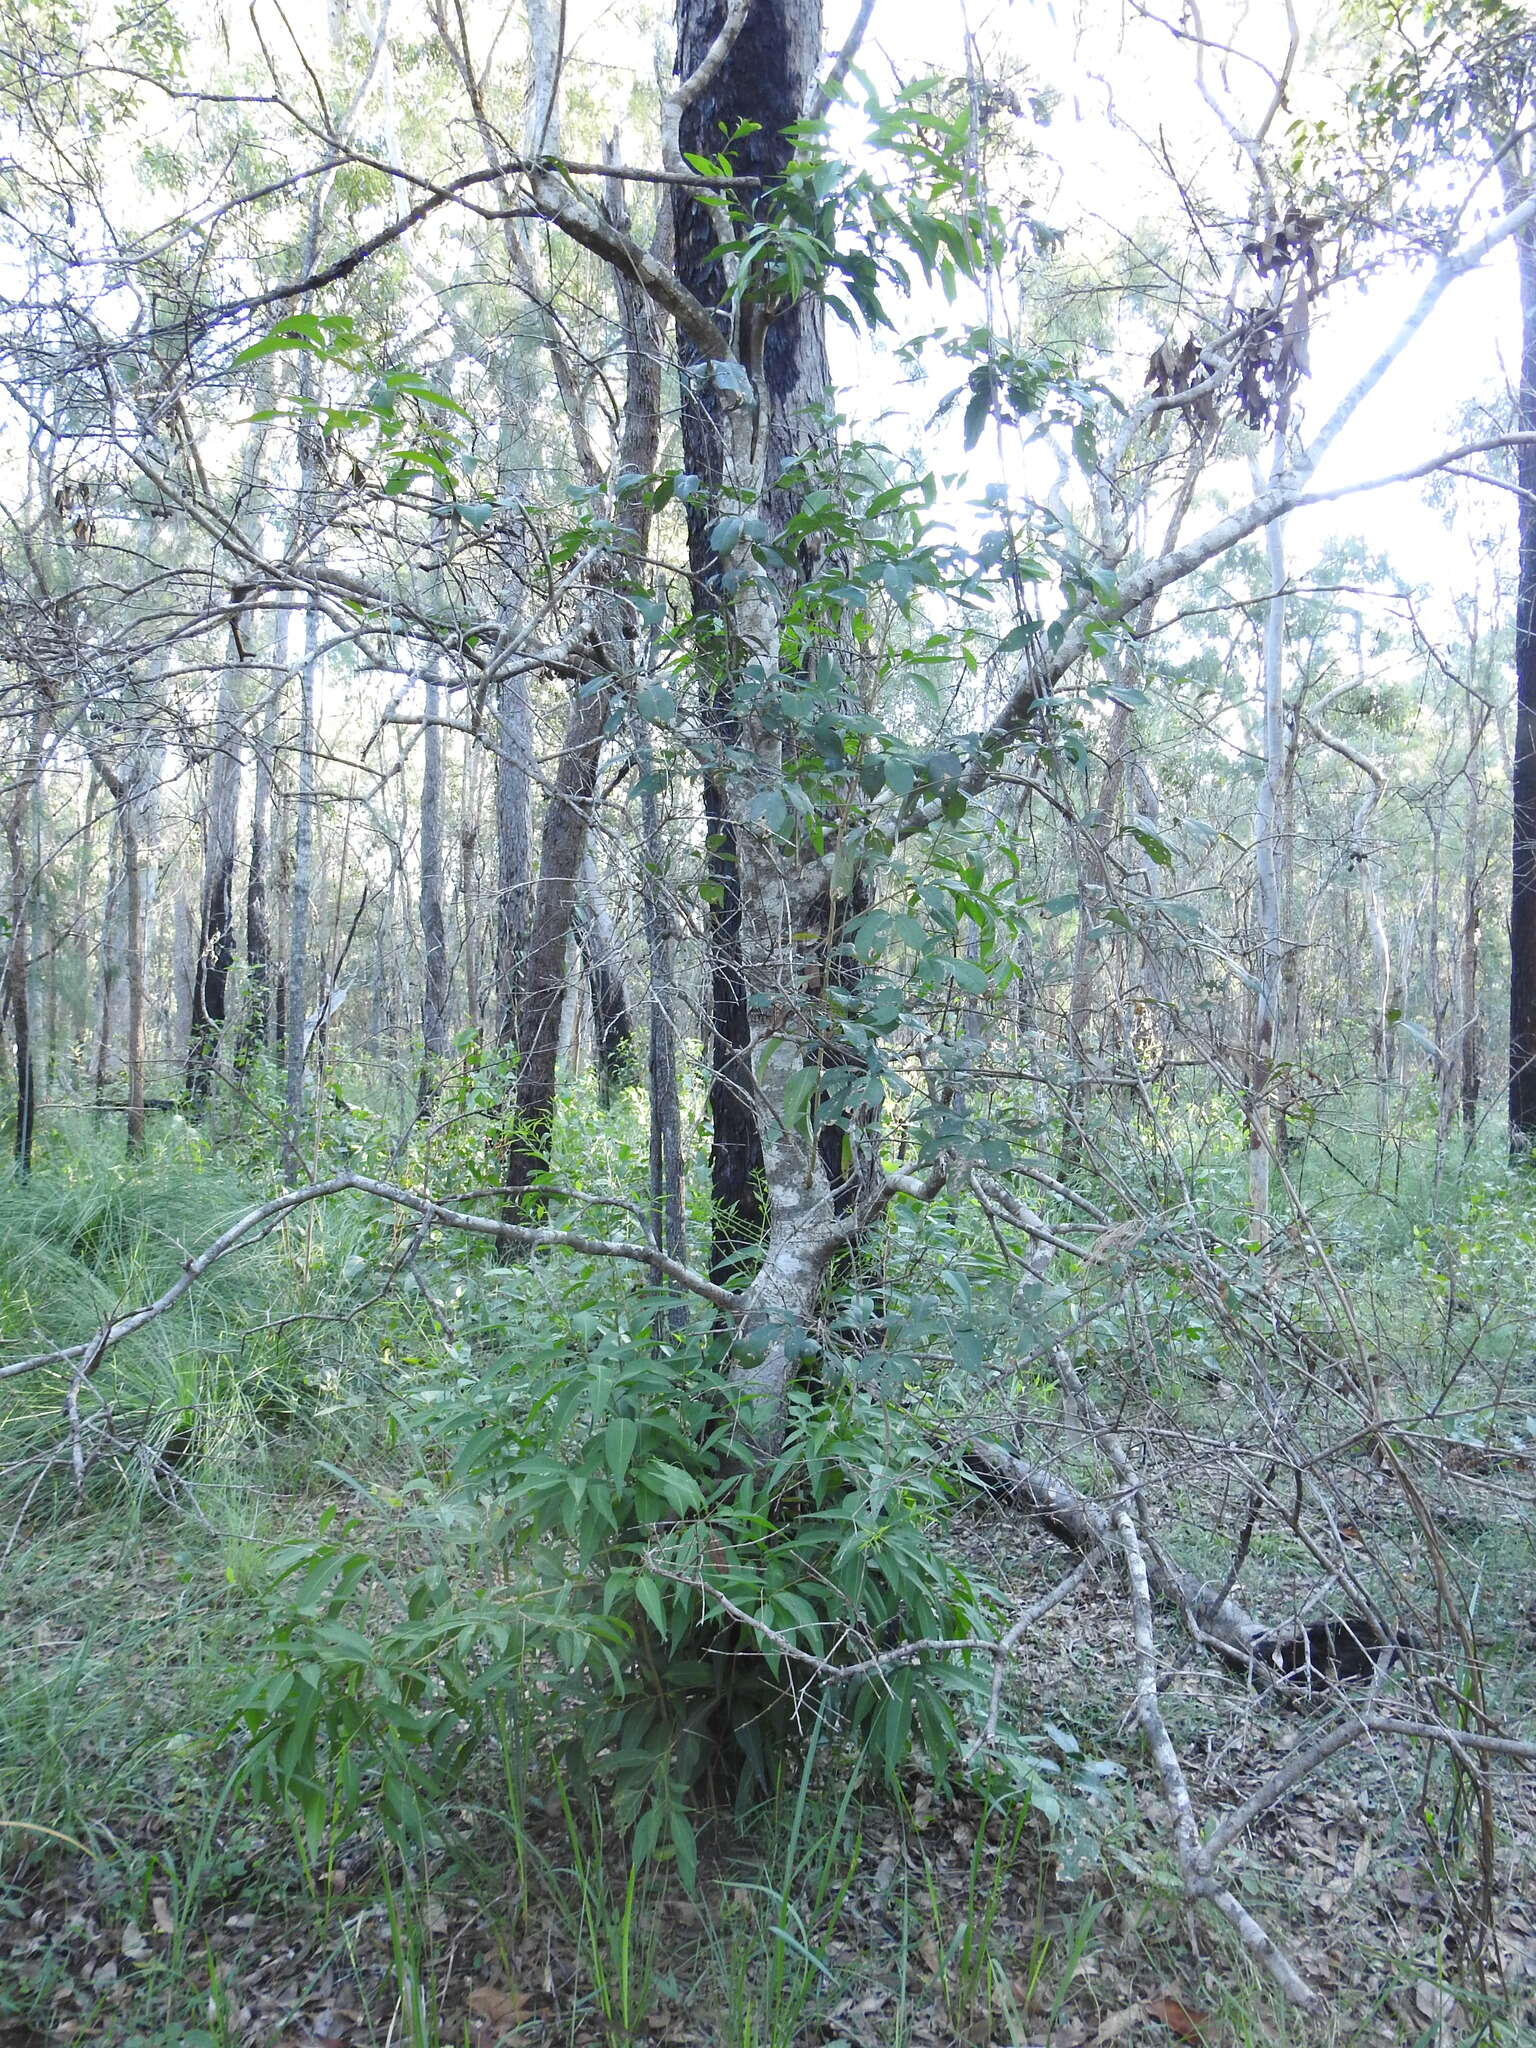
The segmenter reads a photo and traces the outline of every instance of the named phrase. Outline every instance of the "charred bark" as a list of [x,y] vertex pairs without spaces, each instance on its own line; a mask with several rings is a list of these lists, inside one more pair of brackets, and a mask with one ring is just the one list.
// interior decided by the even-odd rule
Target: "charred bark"
[[225,668],[215,719],[206,811],[204,872],[199,905],[186,1081],[192,1102],[201,1103],[208,1095],[227,1017],[229,979],[235,956],[234,891],[237,819],[242,768],[236,668]]
[[[709,533],[722,511],[728,456],[728,399],[694,341],[679,330],[684,461],[703,486],[688,502],[688,543],[696,614],[720,626],[699,636],[705,676],[703,715],[716,758],[705,785],[709,913],[711,1183],[714,1221],[711,1272],[718,1279],[738,1270],[743,1253],[762,1242],[769,1223],[752,1061],[751,981],[743,951],[743,882],[737,826],[725,786],[744,733],[736,697],[740,653],[721,615],[721,564],[710,544]],[[717,153],[723,136],[750,127],[731,152],[738,173],[764,180],[758,211],[766,209],[794,150],[786,134],[810,103],[821,46],[821,0],[757,0],[719,73],[683,111],[678,133],[682,152]],[[783,476],[819,435],[830,384],[819,305],[806,298],[777,314],[758,336],[743,330],[732,337],[744,361],[760,356],[758,400],[764,429],[759,474],[767,482],[754,509],[774,528],[794,511],[796,493]],[[728,279],[717,249],[726,238],[717,210],[681,187],[674,194],[675,268],[680,281],[729,334]],[[678,76],[692,77],[725,22],[725,0],[677,0]],[[741,310],[744,327],[764,316],[749,306]]]

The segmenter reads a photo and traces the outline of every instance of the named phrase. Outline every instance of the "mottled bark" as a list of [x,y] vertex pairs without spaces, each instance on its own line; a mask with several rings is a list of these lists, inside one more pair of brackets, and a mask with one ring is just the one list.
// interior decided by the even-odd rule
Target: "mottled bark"
[[[1521,445],[1516,451],[1518,498],[1518,578],[1514,631],[1515,729],[1511,779],[1513,825],[1510,910],[1509,1077],[1508,1103],[1511,1150],[1523,1153],[1536,1144],[1536,445]],[[1529,224],[1515,237],[1522,321],[1521,369],[1516,404],[1516,430],[1536,435],[1536,225]],[[1524,197],[1523,187],[1512,187],[1510,198]]]
[[437,678],[428,677],[425,689],[425,721],[422,732],[423,768],[420,815],[419,908],[423,947],[422,1033],[425,1058],[421,1084],[423,1095],[430,1091],[432,1064],[446,1052],[449,969],[443,901],[443,735]]
[[[784,734],[771,709],[781,666],[780,623],[789,588],[816,566],[812,557],[769,575],[742,540],[717,559],[710,548],[710,524],[723,508],[753,508],[774,529],[794,513],[800,492],[792,463],[822,436],[829,385],[820,304],[810,296],[770,315],[748,295],[731,305],[718,217],[698,197],[681,189],[674,194],[678,277],[695,300],[712,309],[744,377],[720,377],[682,321],[685,461],[705,482],[688,511],[696,603],[721,629],[699,637],[713,672],[703,709],[718,761],[709,811],[717,897],[711,938],[715,1074],[711,1094],[717,1268],[760,1232],[762,1256],[744,1294],[739,1375],[747,1427],[765,1453],[781,1438],[786,1396],[831,1256],[849,1235],[817,1141],[789,1106],[791,1086],[812,1055],[829,932],[839,913],[809,839],[784,839],[767,830],[754,805],[784,781]],[[721,129],[752,128],[734,150],[738,170],[765,179],[762,207],[793,152],[785,131],[802,116],[814,93],[821,43],[820,0],[757,0],[723,64],[691,99],[689,83],[725,20],[724,0],[677,0],[679,72],[684,100],[678,134],[683,152],[717,149]]]
[[649,982],[647,1077],[649,1117],[649,1189],[652,1236],[659,1249],[680,1262],[686,1261],[682,1134],[675,1019],[677,1002],[671,918],[664,893],[666,862],[652,753],[645,721],[632,715],[631,734],[639,776],[638,787],[641,915],[645,939]]
[[583,860],[577,912],[578,930],[585,967],[593,1020],[600,1102],[608,1108],[617,1092],[635,1080],[634,1032],[623,972],[623,950],[608,907],[601,876],[589,848]]
[[305,1006],[310,946],[310,912],[313,883],[314,812],[316,800],[314,692],[319,616],[313,605],[306,610],[304,657],[298,672],[298,723],[295,747],[297,769],[287,958],[284,993],[285,1124],[283,1146],[283,1172],[291,1181],[302,1177],[303,1084],[307,1050]]
[[[274,771],[282,688],[276,686],[268,693],[256,753],[245,899],[245,943],[246,977],[240,1051],[244,1058],[264,1052],[270,1048],[272,1019],[272,952],[268,898]],[[274,666],[280,671],[287,658],[287,613],[280,613],[273,654]]]
[[146,1053],[144,965],[145,894],[141,836],[139,828],[137,776],[130,770],[119,770],[102,752],[93,756],[96,771],[114,799],[123,872],[125,933],[123,951],[127,1001],[126,1058],[128,1097],[126,1143],[130,1155],[142,1150],[145,1133],[145,1059]]
[[223,671],[215,718],[206,807],[204,865],[193,970],[192,1007],[186,1078],[188,1092],[194,1103],[202,1102],[209,1092],[227,1018],[228,989],[235,948],[234,891],[237,822],[242,771],[239,668],[230,665]]
[[497,878],[495,937],[496,1042],[507,1045],[515,1039],[532,899],[532,863],[530,782],[533,742],[527,671],[519,670],[502,678],[497,688],[495,794]]
[[[676,269],[679,280],[700,304],[717,309],[718,323],[753,376],[762,432],[744,465],[732,452],[739,400],[709,372],[707,358],[685,329],[677,335],[683,378],[682,438],[685,465],[704,485],[688,505],[688,539],[696,611],[718,616],[721,570],[707,536],[726,503],[722,485],[735,482],[770,526],[782,525],[796,507],[793,486],[778,481],[787,467],[825,431],[820,413],[830,389],[820,306],[803,299],[768,321],[752,306],[728,313],[729,277],[716,249],[732,233],[698,196],[679,188],[674,197]],[[751,1053],[754,1025],[743,921],[743,869],[725,759],[744,739],[736,695],[741,672],[740,647],[724,632],[699,639],[707,678],[702,709],[718,759],[705,784],[709,906],[711,1184],[714,1222],[711,1271],[716,1279],[737,1271],[742,1253],[760,1242],[768,1223],[763,1184],[764,1161]],[[821,48],[821,0],[757,0],[719,72],[682,112],[678,136],[682,152],[716,153],[722,136],[746,122],[755,128],[732,148],[737,171],[773,183],[793,154],[785,133],[810,104]],[[725,0],[677,0],[678,77],[694,76],[726,20]],[[777,667],[776,629],[762,657]]]

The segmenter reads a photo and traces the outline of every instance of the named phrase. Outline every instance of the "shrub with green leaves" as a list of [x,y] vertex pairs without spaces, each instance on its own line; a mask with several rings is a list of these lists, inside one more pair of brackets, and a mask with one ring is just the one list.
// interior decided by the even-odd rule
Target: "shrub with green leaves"
[[582,1314],[539,1369],[524,1356],[466,1381],[429,1409],[429,1431],[480,1534],[522,1567],[511,1595],[465,1594],[437,1573],[402,1588],[395,1617],[373,1634],[353,1610],[377,1571],[368,1554],[322,1543],[286,1559],[291,1592],[276,1644],[278,1667],[246,1700],[253,1769],[265,1788],[297,1797],[314,1823],[381,1793],[385,1818],[412,1819],[431,1783],[457,1770],[497,1696],[519,1687],[568,1783],[605,1782],[640,1854],[673,1857],[690,1882],[696,1862],[692,1814],[702,1801],[748,1800],[770,1786],[779,1760],[820,1721],[857,1752],[862,1766],[892,1780],[918,1742],[939,1775],[955,1750],[964,1668],[949,1660],[913,1662],[847,1682],[798,1660],[785,1645],[836,1668],[907,1641],[981,1634],[976,1590],[932,1545],[931,1519],[951,1498],[930,1448],[907,1420],[856,1387],[796,1394],[782,1451],[764,1470],[743,1454],[730,1390],[707,1339],[656,1339],[653,1329]]

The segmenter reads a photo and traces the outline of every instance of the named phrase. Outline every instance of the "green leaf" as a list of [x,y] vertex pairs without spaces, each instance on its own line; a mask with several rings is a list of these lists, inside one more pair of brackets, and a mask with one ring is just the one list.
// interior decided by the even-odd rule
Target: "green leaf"
[[616,1485],[622,1486],[638,1439],[638,1423],[631,1417],[615,1417],[608,1422],[605,1432],[605,1449],[608,1469]]
[[944,963],[945,969],[951,979],[964,991],[973,995],[980,995],[986,992],[989,985],[989,978],[986,972],[978,963],[962,958],[953,958]]
[[967,451],[974,449],[984,431],[990,415],[992,399],[991,383],[989,377],[975,389],[966,407],[963,423],[963,441]]
[[793,1129],[803,1128],[807,1121],[810,1108],[821,1080],[821,1070],[815,1066],[805,1066],[790,1077],[784,1088],[783,1116],[786,1127]]
[[1013,627],[999,644],[998,652],[1004,655],[1020,651],[1030,646],[1042,630],[1042,621],[1026,620]]
[[677,1465],[661,1460],[650,1460],[639,1474],[667,1503],[679,1516],[695,1512],[703,1507],[703,1498],[696,1479]]
[[653,683],[644,686],[636,692],[634,701],[636,710],[641,717],[652,723],[664,725],[670,724],[676,718],[678,707],[676,698],[672,691],[664,685]]
[[1130,834],[1156,864],[1164,868],[1171,868],[1174,863],[1174,852],[1160,836],[1146,828],[1133,826],[1129,828]]
[[654,1578],[642,1573],[634,1582],[634,1592],[638,1603],[664,1641],[668,1634],[664,1601],[660,1585]]

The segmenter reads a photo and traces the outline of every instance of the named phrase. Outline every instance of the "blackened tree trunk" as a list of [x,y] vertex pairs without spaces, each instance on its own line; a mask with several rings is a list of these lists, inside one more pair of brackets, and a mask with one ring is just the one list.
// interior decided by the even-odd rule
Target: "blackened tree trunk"
[[[1514,644],[1516,711],[1512,771],[1513,830],[1510,917],[1509,1125],[1511,1150],[1524,1153],[1536,1145],[1536,444],[1517,448],[1518,512],[1518,576]],[[1516,405],[1516,430],[1536,435],[1536,226],[1527,225],[1516,239],[1522,322],[1521,372]]]
[[609,704],[607,678],[598,678],[576,686],[555,780],[544,814],[532,934],[525,964],[516,1043],[518,1058],[514,1132],[509,1146],[505,1175],[511,1210],[528,1208],[527,1191],[547,1167],[556,1092],[556,1073],[566,986],[567,951]]
[[40,702],[33,712],[22,762],[11,791],[5,819],[5,834],[10,867],[9,931],[4,974],[5,1003],[11,1018],[15,1055],[16,1101],[12,1154],[23,1178],[30,1172],[36,1120],[36,1065],[31,1026],[31,910],[36,878],[27,829],[28,814],[41,770],[42,753],[48,722],[47,708]]
[[195,1104],[208,1096],[227,1017],[228,985],[235,952],[234,891],[237,823],[242,770],[240,732],[239,667],[229,666],[223,672],[215,720],[206,812],[204,870],[200,897],[196,955],[193,968],[192,1011],[186,1079],[188,1092]]
[[[700,636],[708,680],[702,712],[720,763],[704,782],[709,918],[711,1184],[713,1200],[712,1276],[726,1280],[767,1227],[761,1141],[750,1051],[754,1023],[744,947],[741,852],[726,790],[726,759],[741,742],[730,635],[722,623],[711,664],[709,637]],[[737,172],[763,180],[765,207],[794,151],[785,131],[803,118],[812,97],[821,49],[821,0],[756,0],[725,61],[708,86],[683,109],[678,132],[682,152],[718,153],[723,135],[753,129],[731,151]],[[778,481],[789,464],[815,441],[830,387],[820,307],[809,297],[778,313],[761,336],[762,475],[768,484],[754,510],[774,528],[794,511],[794,491]],[[677,343],[683,376],[682,436],[685,467],[704,483],[688,503],[688,541],[696,611],[718,617],[721,564],[710,544],[710,531],[725,508],[720,490],[727,465],[724,394],[696,345],[680,330]],[[675,273],[697,301],[715,310],[723,332],[729,330],[728,279],[716,248],[732,235],[716,209],[681,187],[674,196]],[[726,0],[677,0],[678,77],[692,78],[726,22]],[[737,352],[750,359],[757,349],[736,335]]]

